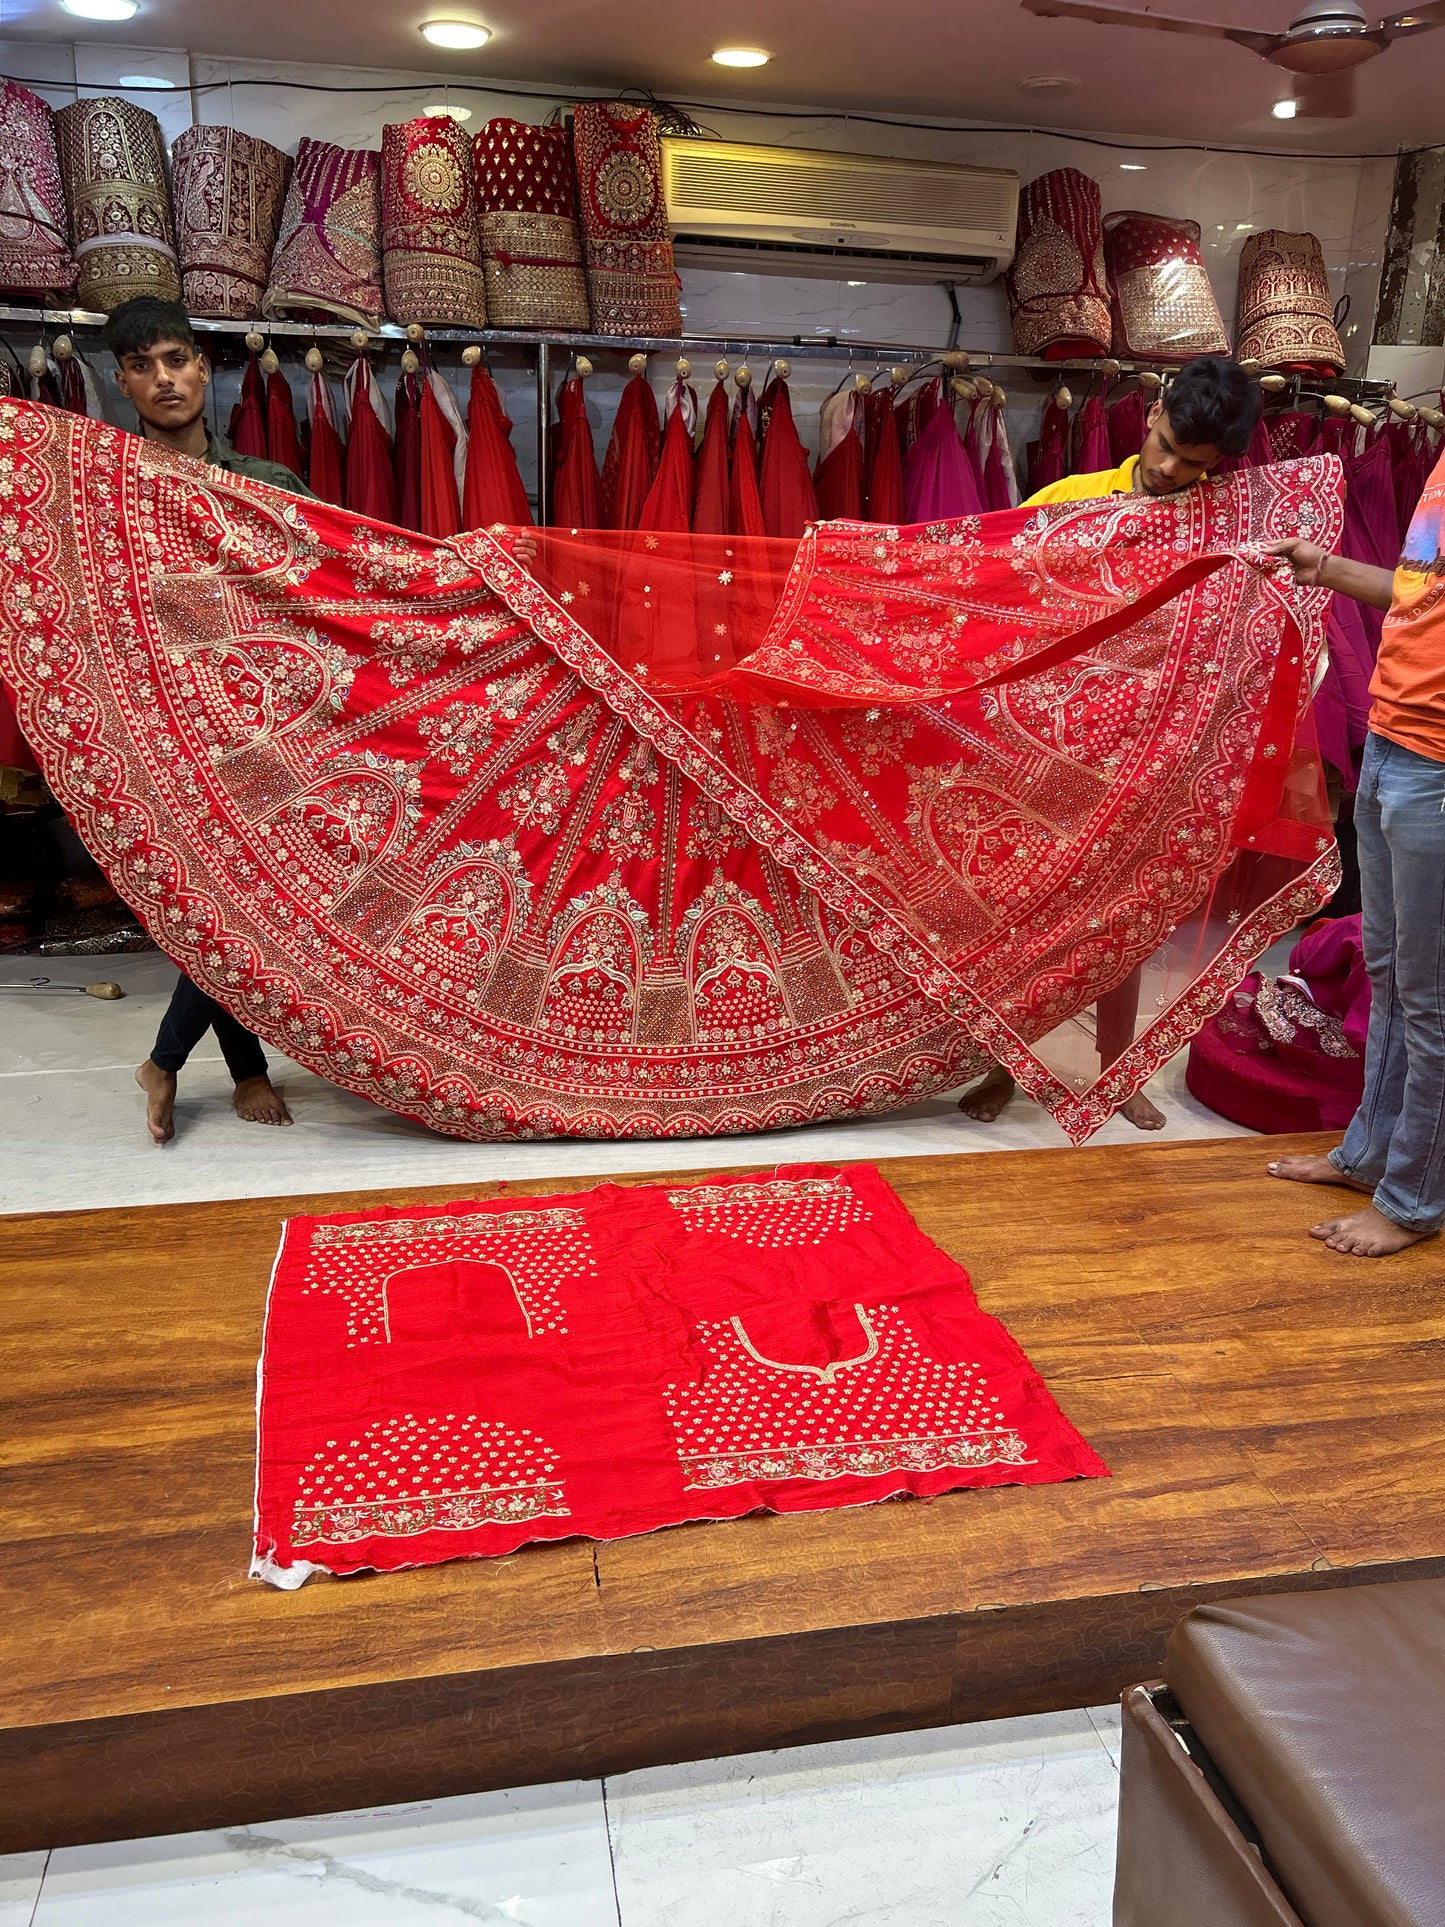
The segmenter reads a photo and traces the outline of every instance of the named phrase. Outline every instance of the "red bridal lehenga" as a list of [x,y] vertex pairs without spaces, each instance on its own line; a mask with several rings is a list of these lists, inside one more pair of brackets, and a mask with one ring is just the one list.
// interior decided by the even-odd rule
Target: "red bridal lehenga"
[[[895,1108],[959,1085],[989,1056],[1005,1063],[1079,1141],[1217,1011],[1257,955],[1332,893],[1339,872],[1313,743],[1299,736],[1327,598],[1293,590],[1257,545],[1299,533],[1332,547],[1340,524],[1340,467],[1331,456],[1245,473],[1166,501],[1124,497],[898,529],[836,522],[791,540],[623,531],[538,531],[531,569],[513,559],[505,529],[434,541],[198,465],[96,422],[11,400],[0,404],[0,666],[49,781],[121,893],[180,966],[268,1041],[336,1083],[454,1136],[655,1136],[754,1131]],[[1140,1013],[1131,1039],[1095,1035],[1095,999],[1137,972]]]

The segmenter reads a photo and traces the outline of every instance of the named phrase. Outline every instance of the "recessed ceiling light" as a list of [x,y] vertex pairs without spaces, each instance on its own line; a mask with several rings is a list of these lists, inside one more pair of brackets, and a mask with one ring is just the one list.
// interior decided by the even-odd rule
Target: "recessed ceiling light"
[[490,29],[473,23],[450,20],[439,20],[425,23],[421,29],[423,36],[430,44],[452,50],[474,50],[483,46],[491,36]]
[[1080,87],[1080,81],[1075,77],[1057,74],[1037,74],[1023,77],[1018,83],[1019,89],[1029,95],[1040,98],[1055,98],[1074,93]]
[[756,68],[767,64],[770,58],[769,54],[759,49],[741,48],[721,48],[713,52],[711,58],[714,63],[735,68]]
[[138,10],[139,0],[62,0],[66,10],[79,17],[99,21],[126,21],[132,18]]
[[176,82],[158,76],[139,74],[121,75],[116,84],[126,88],[159,89],[174,90]]
[[1120,163],[1120,171],[1147,171],[1147,165],[1135,163]]
[[1297,102],[1293,99],[1282,99],[1273,104],[1271,111],[1274,118],[1284,121],[1295,119],[1297,113]]
[[458,122],[467,122],[472,116],[472,109],[445,103],[433,103],[424,107],[424,114],[428,117],[446,117]]
[[860,280],[848,280],[845,285],[851,288],[859,288],[866,285],[864,281]]

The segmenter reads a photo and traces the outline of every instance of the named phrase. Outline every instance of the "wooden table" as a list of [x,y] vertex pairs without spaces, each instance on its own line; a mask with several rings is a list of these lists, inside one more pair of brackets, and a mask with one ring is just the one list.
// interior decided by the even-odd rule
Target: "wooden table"
[[[1438,1240],[1384,1262],[1337,1257],[1303,1233],[1350,1194],[1285,1186],[1263,1175],[1264,1157],[1303,1140],[1233,1139],[1105,1149],[905,1158],[880,1165],[926,1232],[969,1267],[984,1307],[1007,1322],[1071,1418],[1113,1470],[1112,1479],[959,1493],[936,1500],[687,1526],[621,1542],[541,1545],[501,1559],[311,1584],[288,1595],[248,1579],[256,1360],[266,1282],[285,1215],[499,1194],[489,1185],[39,1215],[0,1220],[4,1504],[0,1850],[186,1829],[576,1776],[775,1745],[1100,1702],[1157,1669],[1167,1628],[1195,1601],[1228,1594],[1445,1572],[1445,1251]],[[592,1181],[560,1179],[528,1189],[565,1192]]]

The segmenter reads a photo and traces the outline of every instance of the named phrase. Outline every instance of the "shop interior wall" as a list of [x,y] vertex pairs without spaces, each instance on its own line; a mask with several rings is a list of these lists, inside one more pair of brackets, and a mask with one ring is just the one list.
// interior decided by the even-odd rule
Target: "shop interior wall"
[[[1351,299],[1343,334],[1352,373],[1366,372],[1391,196],[1393,157],[1308,159],[1179,148],[1150,148],[998,127],[967,130],[883,126],[846,116],[783,111],[763,117],[711,106],[693,116],[717,137],[1014,168],[1023,182],[1054,166],[1074,165],[1099,181],[1105,212],[1129,208],[1198,221],[1204,254],[1227,327],[1233,327],[1239,256],[1249,233],[1270,227],[1312,231],[1321,240],[1334,294]],[[470,134],[496,114],[540,122],[550,110],[547,99],[524,99],[427,75],[219,60],[152,49],[0,40],[3,72],[31,78],[56,108],[84,92],[119,91],[118,77],[142,73],[173,82],[174,92],[130,95],[157,115],[168,142],[194,120],[234,125],[293,152],[303,133],[353,146],[380,147],[382,125],[416,116],[431,102],[446,101],[471,109]],[[952,319],[943,289],[691,269],[682,276],[686,330],[768,342],[797,336],[942,347]],[[515,439],[528,487],[535,486],[534,389],[527,356],[502,351],[491,360],[517,428]],[[964,348],[1007,352],[1012,343],[1002,282],[958,291]],[[794,410],[805,435],[816,436],[817,408],[849,370],[849,351],[841,344],[837,361],[794,363]],[[1003,370],[1015,448],[1035,431],[1045,386],[1022,372]],[[626,372],[621,357],[603,356],[587,389],[600,453]],[[303,343],[282,356],[299,396]],[[218,400],[223,416],[236,389],[233,369],[218,379]],[[302,90],[245,85],[245,76],[313,84]],[[694,382],[705,396],[712,357],[694,356]],[[453,350],[441,363],[455,381],[463,375]],[[383,386],[395,378],[395,348],[385,357]],[[660,388],[672,365],[655,361],[653,377]],[[124,422],[128,413],[112,392],[111,418]],[[854,357],[854,366],[872,372],[873,358]]]

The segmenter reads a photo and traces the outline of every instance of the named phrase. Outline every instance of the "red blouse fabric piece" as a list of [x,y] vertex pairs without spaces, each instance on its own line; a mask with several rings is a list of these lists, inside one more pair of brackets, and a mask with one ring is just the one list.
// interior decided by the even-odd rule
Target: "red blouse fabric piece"
[[551,521],[555,526],[572,529],[597,529],[601,518],[600,481],[582,377],[572,376],[563,383],[558,396],[558,419],[555,426],[556,450]]
[[474,138],[472,160],[481,217],[488,312],[492,327],[587,331],[591,321],[577,212],[577,193],[571,150],[565,128],[529,125],[500,117],[487,123]]
[[307,485],[318,498],[340,506],[345,499],[346,448],[338,429],[330,385],[323,373],[317,372],[311,376],[310,392]]
[[966,1271],[923,1234],[876,1169],[803,1165],[691,1185],[602,1185],[588,1192],[288,1220],[268,1299],[261,1365],[253,1575],[290,1590],[315,1572],[346,1573],[509,1553],[528,1543],[585,1535],[606,1540],[693,1520],[828,1509],[953,1490],[1108,1476],[1004,1327],[979,1309]]
[[61,179],[53,111],[42,98],[14,81],[0,82],[0,153],[4,162],[0,175],[0,294],[27,296],[41,295],[72,286],[77,266],[70,249],[65,198]]
[[462,508],[462,528],[488,527],[494,524],[531,526],[533,516],[510,437],[512,424],[506,414],[491,374],[480,361],[472,368],[468,404],[468,442]]
[[451,116],[424,116],[406,123],[384,125],[382,152],[382,242],[384,287],[387,311],[398,323],[485,328],[488,318],[481,257],[481,233],[469,137]]
[[[1328,597],[1298,588],[1264,546],[1301,531],[1331,550],[1340,531],[1340,465],[1312,457],[1156,500],[1127,496],[896,530],[826,523],[802,540],[537,530],[526,568],[487,531],[435,543],[204,465],[91,419],[6,400],[0,430],[12,539],[0,548],[0,671],[50,786],[121,894],[191,977],[260,1034],[335,1083],[455,1136],[656,1136],[760,1130],[897,1107],[958,1086],[987,1055],[1005,1063],[1075,1140],[1088,1136],[1221,1005],[1253,958],[1330,894],[1339,878],[1317,758],[1302,724]],[[1143,974],[1136,1035],[1107,1069],[1099,1061],[1091,1007],[1135,970]]]
[[708,399],[702,439],[696,459],[694,500],[691,527],[698,534],[722,535],[729,532],[730,490],[729,426],[730,405],[725,381],[717,378]]
[[644,373],[632,375],[622,392],[603,464],[600,481],[602,525],[609,528],[636,529],[660,459],[662,430],[656,397]]
[[398,520],[393,439],[385,418],[384,406],[365,356],[358,356],[346,380],[349,410],[348,425],[345,508],[356,514],[393,524]]
[[381,156],[372,151],[346,149],[303,135],[299,142],[262,310],[268,317],[352,321],[375,329],[383,313],[381,277]]
[[589,101],[575,106],[573,141],[593,328],[600,334],[676,337],[682,333],[679,291],[663,189],[658,120],[650,109],[630,102]]
[[766,421],[761,454],[759,486],[765,530],[770,537],[798,538],[807,525],[818,518],[818,506],[806,453],[793,418],[788,382],[776,377],[768,385],[762,404]]

